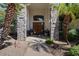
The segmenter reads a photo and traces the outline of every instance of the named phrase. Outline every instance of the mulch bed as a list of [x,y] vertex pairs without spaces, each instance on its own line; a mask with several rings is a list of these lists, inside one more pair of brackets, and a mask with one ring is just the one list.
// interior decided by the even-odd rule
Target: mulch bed
[[64,48],[62,48],[62,45],[59,45],[55,44],[51,47],[51,51],[52,55],[57,56],[66,56],[68,51],[68,49]]
[[63,46],[67,46],[69,45],[59,44],[51,44],[53,45],[48,45],[50,50],[49,49],[49,53],[50,53],[54,56],[68,56],[68,53],[67,55],[68,51],[69,48]]

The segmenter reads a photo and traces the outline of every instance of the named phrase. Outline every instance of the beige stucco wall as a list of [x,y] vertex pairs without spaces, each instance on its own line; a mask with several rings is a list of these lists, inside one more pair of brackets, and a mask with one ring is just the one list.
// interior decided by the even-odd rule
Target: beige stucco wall
[[50,31],[50,20],[49,22],[50,18],[50,8],[49,4],[31,4],[27,7],[28,9],[28,18],[27,25],[28,27],[27,28],[28,30],[33,28],[33,22],[32,24],[33,20],[33,16],[38,15],[43,15],[44,17],[44,23],[45,21],[44,29],[49,29]]

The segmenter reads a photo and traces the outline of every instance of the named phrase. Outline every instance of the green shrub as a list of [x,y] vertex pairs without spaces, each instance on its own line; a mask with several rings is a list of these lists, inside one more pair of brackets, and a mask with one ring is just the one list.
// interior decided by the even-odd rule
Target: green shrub
[[78,32],[76,29],[72,29],[68,31],[68,39],[69,41],[73,41],[75,38],[75,40],[79,37]]
[[2,24],[4,20],[3,21],[3,17],[0,16],[0,24]]
[[11,29],[11,33],[15,33],[16,31],[17,25],[16,14],[15,17],[14,16],[11,26],[12,24]]
[[63,31],[59,31],[59,37],[60,41],[62,39],[64,39],[64,32]]
[[44,42],[49,45],[50,45],[54,43],[53,40],[52,40],[49,39]]
[[69,49],[68,55],[73,56],[79,56],[79,45],[75,46],[74,46]]
[[[75,29],[69,29],[68,32],[68,40],[71,41],[77,40],[79,37],[79,30]],[[59,37],[60,39],[64,39],[64,32],[62,31],[59,32]]]

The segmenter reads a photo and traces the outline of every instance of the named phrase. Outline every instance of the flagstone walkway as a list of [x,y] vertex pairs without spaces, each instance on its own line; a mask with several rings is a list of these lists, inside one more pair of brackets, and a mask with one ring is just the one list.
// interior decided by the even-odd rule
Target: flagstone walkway
[[[37,38],[33,37],[29,37],[25,40],[27,41],[20,41],[18,42],[13,39],[12,39],[8,41],[4,41],[7,43],[5,44],[9,46],[7,46],[3,49],[0,50],[0,56],[53,56],[51,55],[53,54],[49,53],[49,49],[44,43],[45,39]],[[10,43],[11,43],[11,44],[10,45]]]

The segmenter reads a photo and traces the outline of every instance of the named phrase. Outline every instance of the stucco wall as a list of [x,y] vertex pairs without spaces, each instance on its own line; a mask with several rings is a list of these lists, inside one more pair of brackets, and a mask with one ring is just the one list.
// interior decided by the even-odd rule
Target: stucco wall
[[50,18],[50,10],[49,6],[50,8],[49,4],[31,4],[28,8],[28,14],[29,12],[28,16],[29,14],[28,18],[28,22],[30,22],[26,25],[28,25],[28,29],[32,29],[33,27],[33,16],[38,15],[43,15],[44,17],[44,23],[45,21],[44,29],[49,29],[50,31],[50,20],[49,22]]

